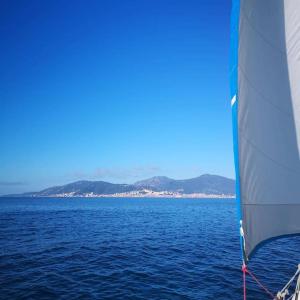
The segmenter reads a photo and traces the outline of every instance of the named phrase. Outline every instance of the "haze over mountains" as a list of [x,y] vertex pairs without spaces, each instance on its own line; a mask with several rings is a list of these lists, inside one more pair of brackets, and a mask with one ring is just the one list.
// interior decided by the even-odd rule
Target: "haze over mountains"
[[178,196],[183,195],[199,194],[208,195],[224,195],[233,196],[235,193],[235,180],[216,175],[205,174],[198,177],[190,179],[178,180],[173,179],[163,176],[157,176],[131,184],[117,184],[101,181],[80,181],[60,186],[51,187],[38,192],[32,192],[10,196],[35,197],[56,197],[60,196],[69,197],[79,197],[81,196],[88,197],[108,195],[109,196],[129,196],[170,195],[170,196],[174,195]]

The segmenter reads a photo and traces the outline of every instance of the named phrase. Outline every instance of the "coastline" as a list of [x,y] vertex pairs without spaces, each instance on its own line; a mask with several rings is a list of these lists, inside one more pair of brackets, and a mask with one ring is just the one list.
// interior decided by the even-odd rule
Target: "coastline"
[[[195,199],[209,199],[207,198],[214,199],[234,199],[236,195],[216,194],[193,193],[189,194],[174,193],[166,192],[162,192],[140,193],[137,192],[133,193],[126,193],[104,194],[96,194],[92,193],[84,194],[66,193],[62,193],[50,195],[25,195],[11,196],[11,198],[21,197],[28,198],[163,198],[178,199],[182,198]],[[9,197],[8,195],[3,197]]]

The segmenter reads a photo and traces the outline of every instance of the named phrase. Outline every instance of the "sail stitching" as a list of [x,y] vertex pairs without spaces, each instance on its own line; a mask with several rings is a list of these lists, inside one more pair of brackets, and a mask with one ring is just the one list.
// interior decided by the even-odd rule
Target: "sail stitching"
[[[285,165],[278,162],[268,155],[262,150],[254,143],[249,138],[244,135],[240,134],[239,137],[243,138],[247,142],[258,152],[262,154],[263,156],[267,158],[275,164],[287,170],[288,170],[293,173],[299,173],[299,171],[295,169],[293,169]],[[241,129],[240,127],[241,132],[243,131],[242,127]]]
[[246,74],[245,70],[241,66],[239,63],[239,69],[243,75],[246,80],[252,88],[255,91],[261,96],[263,100],[271,105],[279,111],[291,117],[293,117],[293,114],[284,110],[282,110],[279,106],[275,104],[266,97],[261,91],[257,90],[255,86]]
[[241,11],[242,13],[245,17],[245,21],[246,19],[248,23],[253,30],[260,36],[262,40],[278,52],[282,55],[284,55],[285,57],[286,52],[280,49],[271,43],[257,28],[253,25],[248,16],[243,10],[242,8]]

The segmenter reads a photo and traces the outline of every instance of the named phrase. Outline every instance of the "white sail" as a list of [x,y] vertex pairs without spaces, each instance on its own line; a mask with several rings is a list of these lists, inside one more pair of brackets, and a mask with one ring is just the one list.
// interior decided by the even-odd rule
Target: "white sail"
[[239,201],[244,238],[243,245],[245,255],[247,259],[261,243],[271,238],[300,233],[300,0],[237,0],[233,2],[232,31],[232,67],[231,71],[233,120],[237,184],[237,197]]

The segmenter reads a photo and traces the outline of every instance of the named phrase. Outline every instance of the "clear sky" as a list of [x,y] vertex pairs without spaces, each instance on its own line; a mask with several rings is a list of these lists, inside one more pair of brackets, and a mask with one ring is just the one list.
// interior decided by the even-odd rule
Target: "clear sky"
[[0,194],[37,190],[54,185],[67,183],[81,179],[100,180],[129,183],[155,175],[164,175],[175,178],[191,178],[208,172],[234,178],[229,90],[229,46],[230,0],[144,0],[18,1],[7,0],[1,2],[0,19],[1,42],[0,69]]

